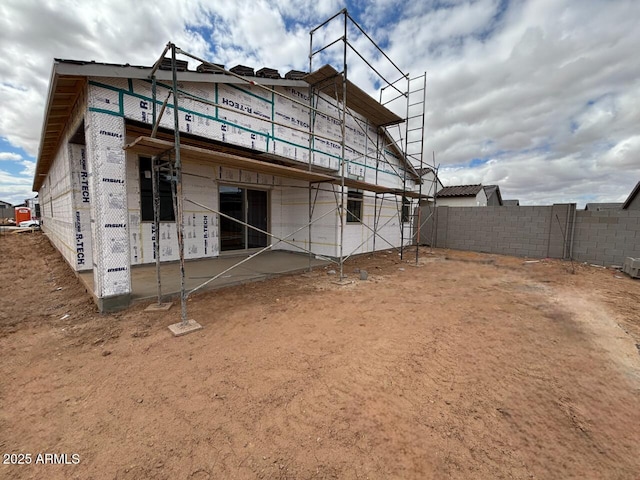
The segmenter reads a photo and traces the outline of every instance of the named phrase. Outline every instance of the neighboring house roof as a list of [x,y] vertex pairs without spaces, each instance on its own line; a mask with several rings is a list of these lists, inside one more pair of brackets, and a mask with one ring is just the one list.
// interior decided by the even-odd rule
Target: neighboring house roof
[[435,174],[434,170],[430,167],[425,167],[420,169],[421,168],[416,169],[417,172],[420,177],[422,177],[428,174],[433,172]]
[[490,201],[493,195],[497,195],[498,205],[503,205],[503,201],[501,195],[500,189],[498,185],[487,185],[483,187],[488,201]]
[[475,185],[448,186],[441,189],[437,194],[438,197],[464,197],[471,196],[475,197],[484,187],[480,184]]
[[623,203],[587,203],[585,207],[585,210],[595,210],[593,211],[605,210],[618,209],[622,208]]
[[504,205],[502,206],[519,206],[519,200],[517,199],[511,199],[507,200],[503,200],[502,204]]
[[1,201],[0,202],[0,207],[3,207],[8,208],[12,207],[12,204],[7,202]]
[[631,193],[622,206],[622,209],[627,209],[631,204],[640,191],[640,180],[635,186]]
[[429,187],[429,193],[432,189],[436,191],[439,187],[443,187],[442,183],[440,179],[433,168],[429,167],[425,167],[423,168],[417,168],[416,173],[419,178],[422,178],[429,174],[433,174],[435,182],[435,187]]

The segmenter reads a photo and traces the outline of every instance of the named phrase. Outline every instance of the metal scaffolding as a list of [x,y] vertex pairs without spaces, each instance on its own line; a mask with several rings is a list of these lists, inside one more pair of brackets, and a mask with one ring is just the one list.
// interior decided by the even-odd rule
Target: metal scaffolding
[[[154,238],[158,305],[163,301],[160,268],[160,239],[158,234],[160,222],[159,174],[169,174],[172,182],[180,267],[181,325],[187,326],[187,300],[189,296],[235,268],[282,243],[291,245],[309,255],[309,270],[314,253],[312,227],[322,219],[334,214],[339,225],[336,256],[330,260],[339,267],[340,281],[345,280],[344,263],[372,239],[375,252],[377,239],[398,250],[402,259],[405,248],[405,228],[413,229],[412,241],[415,245],[415,261],[418,265],[420,218],[420,201],[431,196],[423,194],[421,173],[425,164],[423,157],[426,93],[426,73],[414,78],[403,72],[371,38],[344,8],[310,32],[309,73],[305,78],[309,86],[309,99],[305,102],[284,94],[276,89],[227,70],[223,67],[200,58],[169,42],[149,74],[153,98],[153,125],[151,137],[140,137],[125,148],[152,155]],[[287,186],[287,188],[308,188],[308,222],[286,235],[278,236],[185,196],[182,183],[184,160],[190,158],[207,158],[207,150],[181,143],[178,99],[186,98],[222,109],[230,109],[224,105],[193,95],[178,84],[177,54],[200,62],[214,71],[235,77],[241,81],[297,104],[309,110],[309,127],[304,129],[270,119],[270,123],[308,135],[308,164],[304,170],[248,159],[244,163],[263,164],[277,175],[305,180],[307,187]],[[268,245],[188,291],[185,286],[184,203],[191,204],[271,238]],[[354,114],[349,104],[366,94],[347,79],[351,57],[366,66],[375,76],[380,87],[380,105],[391,114],[385,105],[396,105],[404,101],[404,116],[385,124],[384,116],[364,124]],[[355,152],[357,160],[375,161],[375,183],[370,183],[350,175],[349,165],[355,158],[347,159],[347,119],[354,122],[364,135],[364,152]],[[332,174],[314,163],[315,143],[319,138],[340,144],[337,174]],[[350,211],[346,200],[347,188],[359,189],[364,208],[364,198],[373,198],[373,226],[368,225],[356,212]],[[391,217],[381,224],[383,203],[395,201],[400,229],[400,247],[395,245],[379,233],[395,218]],[[348,253],[345,249],[345,225],[348,216],[354,218],[369,231],[367,237]],[[158,99],[156,73],[169,53],[172,80],[165,99],[156,113]],[[362,38],[372,46],[378,61],[384,63],[384,69],[392,71],[400,77],[391,82],[380,73],[381,69],[354,47],[352,36]],[[171,97],[173,101],[173,142],[167,142],[155,138],[165,110]],[[339,139],[316,131],[315,126],[318,114],[338,122],[340,129]],[[334,47],[339,48],[341,72],[327,65],[314,72],[314,59],[328,56]],[[336,206],[314,219],[315,208],[320,191],[333,193]],[[314,37],[327,32],[331,25],[341,20],[342,36],[318,46],[314,45]],[[392,171],[403,188],[379,185],[378,172],[382,164]],[[398,152],[403,165],[399,169],[384,157],[387,148]],[[304,229],[309,230],[306,248],[294,243],[289,239]],[[320,100],[330,103],[338,113],[333,115],[319,109]],[[210,157],[213,164],[224,154],[217,152]],[[386,91],[393,92],[393,97],[383,102]],[[409,175],[418,188],[409,188]],[[376,138],[371,138],[370,127],[375,127]],[[392,132],[391,125],[397,126],[397,132]],[[255,118],[249,111],[246,116]],[[417,208],[412,207],[416,198]]]

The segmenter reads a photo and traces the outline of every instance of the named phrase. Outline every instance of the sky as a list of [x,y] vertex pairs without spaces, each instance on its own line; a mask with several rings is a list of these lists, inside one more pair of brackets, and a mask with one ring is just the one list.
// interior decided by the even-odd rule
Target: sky
[[[583,207],[586,202],[623,202],[640,178],[640,22],[640,0],[367,0],[342,2],[335,0],[170,0],[142,1],[1,0],[0,15],[0,200],[17,204],[35,195],[31,191],[53,58],[152,65],[168,41],[210,61],[231,67],[240,64],[260,68],[267,65],[284,73],[291,69],[309,70],[309,31],[344,7],[401,70],[415,77],[427,73],[427,97],[425,127],[425,162],[434,159],[444,185],[499,184],[504,199],[519,199],[522,205],[574,202]],[[353,52],[348,55],[349,78],[377,99],[381,80]],[[388,80],[396,80],[393,66],[350,26],[349,41]],[[343,27],[338,21],[314,33],[315,46],[339,37]],[[336,47],[315,57],[313,68],[342,61],[342,50]]]

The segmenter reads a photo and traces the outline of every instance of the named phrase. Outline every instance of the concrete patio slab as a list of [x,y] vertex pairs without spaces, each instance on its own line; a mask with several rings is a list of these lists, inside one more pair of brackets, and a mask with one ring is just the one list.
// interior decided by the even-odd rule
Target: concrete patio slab
[[[260,281],[284,274],[290,274],[307,271],[310,264],[309,256],[305,254],[283,251],[275,251],[265,252],[250,259],[198,290],[200,292],[255,281]],[[185,262],[185,284],[187,291],[194,289],[211,278],[250,256],[250,254],[232,256],[224,255],[216,258],[193,260]],[[156,268],[154,263],[140,266],[133,266],[131,270],[132,282],[131,303],[157,298]],[[180,295],[180,271],[178,262],[162,263],[160,269],[163,301]],[[81,272],[79,276],[90,292],[94,292],[93,271]],[[331,262],[311,257],[311,268],[323,267]]]

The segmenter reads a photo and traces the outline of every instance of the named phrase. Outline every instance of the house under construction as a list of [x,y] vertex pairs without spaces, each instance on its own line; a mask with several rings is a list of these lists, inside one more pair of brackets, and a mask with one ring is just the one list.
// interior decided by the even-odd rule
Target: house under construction
[[[429,197],[430,188],[421,182],[425,97],[425,74],[413,79],[397,67],[344,10],[311,31],[309,72],[290,71],[282,77],[275,69],[230,68],[205,61],[170,42],[155,64],[147,67],[64,60],[54,61],[33,188],[39,193],[44,231],[76,272],[92,271],[93,291],[101,312],[128,306],[132,292],[132,269],[145,264],[157,265],[158,302],[161,296],[160,265],[168,261],[180,264],[184,321],[187,292],[184,280],[184,263],[238,253],[254,255],[269,250],[285,250],[333,261],[342,276],[344,261],[351,255],[394,247],[400,251],[416,243],[414,210],[421,198]],[[351,60],[367,65],[381,93],[377,101],[348,79]],[[353,47],[352,35],[366,39],[376,48],[376,65],[385,62],[396,78],[385,79],[371,61]],[[344,35],[318,46],[314,38],[325,38],[337,22]],[[341,64],[324,64],[330,51],[339,48]],[[187,61],[198,64],[196,70],[189,70]]]

